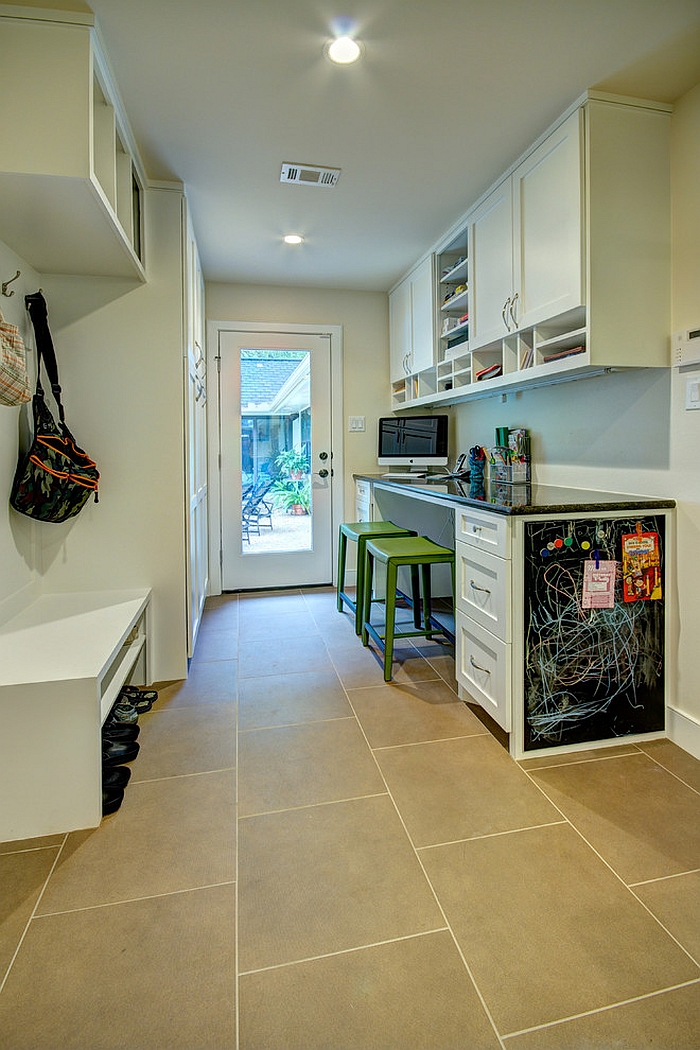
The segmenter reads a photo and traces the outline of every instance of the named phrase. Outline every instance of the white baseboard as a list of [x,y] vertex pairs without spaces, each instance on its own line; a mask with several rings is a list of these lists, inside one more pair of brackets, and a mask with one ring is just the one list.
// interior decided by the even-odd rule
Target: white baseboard
[[668,738],[700,761],[700,720],[677,709],[669,707],[666,712],[667,734]]

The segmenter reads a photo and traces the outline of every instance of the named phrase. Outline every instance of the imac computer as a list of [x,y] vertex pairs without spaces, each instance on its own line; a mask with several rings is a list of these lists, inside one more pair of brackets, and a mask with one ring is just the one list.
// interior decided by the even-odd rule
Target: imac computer
[[[380,467],[391,468],[391,472],[383,477],[404,477],[425,472],[429,467],[448,465],[448,415],[427,415],[425,416],[383,417],[378,420],[378,463]],[[406,470],[393,472],[395,468],[409,468]]]

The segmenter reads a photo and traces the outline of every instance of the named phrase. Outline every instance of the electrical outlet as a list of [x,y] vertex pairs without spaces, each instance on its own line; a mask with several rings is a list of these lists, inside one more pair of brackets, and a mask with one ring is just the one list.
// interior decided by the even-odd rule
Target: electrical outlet
[[348,416],[348,430],[352,432],[361,432],[365,431],[365,416]]

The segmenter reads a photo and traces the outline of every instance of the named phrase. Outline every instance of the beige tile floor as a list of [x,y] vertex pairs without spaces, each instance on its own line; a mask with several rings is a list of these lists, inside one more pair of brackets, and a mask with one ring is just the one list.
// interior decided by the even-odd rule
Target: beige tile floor
[[384,685],[378,659],[355,638],[348,614],[337,614],[333,593],[326,589],[223,597],[209,601],[189,679],[163,688],[154,710],[141,718],[141,748],[123,806],[96,830],[0,846],[0,1047],[7,1050],[431,1050],[697,1050],[700,1045],[700,764],[667,740],[514,763],[468,707],[457,699],[450,651],[434,643],[401,648],[392,685]]

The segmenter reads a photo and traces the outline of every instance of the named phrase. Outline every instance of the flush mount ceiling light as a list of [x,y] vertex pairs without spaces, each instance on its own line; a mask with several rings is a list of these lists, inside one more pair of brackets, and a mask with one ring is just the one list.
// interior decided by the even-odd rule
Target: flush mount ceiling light
[[340,36],[326,45],[326,54],[335,64],[350,64],[356,61],[361,55],[362,49],[359,43],[349,36]]
[[288,234],[284,236],[284,243],[292,245],[297,245],[303,243],[304,239],[301,235],[295,234]]

